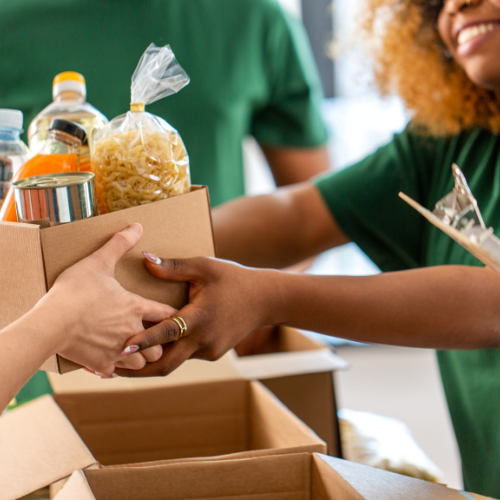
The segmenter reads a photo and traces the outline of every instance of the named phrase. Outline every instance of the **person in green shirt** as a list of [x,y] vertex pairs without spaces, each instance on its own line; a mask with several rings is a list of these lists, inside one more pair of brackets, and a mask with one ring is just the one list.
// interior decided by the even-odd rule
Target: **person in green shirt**
[[500,277],[398,198],[400,190],[430,209],[453,188],[452,163],[460,165],[477,199],[486,224],[500,231],[500,7],[498,0],[409,0],[395,4],[392,0],[366,0],[367,28],[377,38],[376,69],[383,91],[397,90],[414,114],[412,124],[388,144],[351,168],[264,196],[239,199],[215,210],[213,216],[218,255],[248,266],[281,268],[330,248],[355,241],[384,272],[380,275],[365,277],[312,276],[255,269],[216,259],[162,260],[153,254],[145,254],[149,270],[160,278],[191,282],[190,303],[178,313],[188,326],[181,339],[179,326],[170,319],[127,341],[144,349],[172,338],[180,339],[165,347],[162,359],[138,371],[116,369],[121,376],[167,375],[188,358],[216,359],[255,329],[266,324],[283,324],[360,341],[436,348],[445,391],[461,454],[465,487],[469,491],[500,498]]
[[[277,185],[300,182],[330,168],[326,147],[327,133],[320,114],[321,86],[303,24],[281,9],[276,0],[162,0],[158,1],[116,0],[24,0],[20,1],[0,0],[0,67],[0,108],[13,108],[23,111],[26,126],[50,102],[53,77],[62,71],[73,70],[85,75],[89,101],[110,119],[127,111],[129,106],[131,77],[142,53],[152,41],[160,46],[170,44],[178,60],[191,78],[190,84],[179,93],[148,106],[148,111],[165,119],[180,132],[189,153],[192,183],[209,186],[211,204],[215,206],[244,194],[242,140],[251,134],[259,142],[266,156]],[[40,372],[17,396],[20,403],[51,391],[46,375]]]

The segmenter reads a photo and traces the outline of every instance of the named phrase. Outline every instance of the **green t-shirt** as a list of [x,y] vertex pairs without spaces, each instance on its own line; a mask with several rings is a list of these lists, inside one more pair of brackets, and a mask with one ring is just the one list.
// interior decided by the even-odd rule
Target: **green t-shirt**
[[[429,209],[454,187],[451,166],[454,161],[461,167],[478,202],[486,224],[500,231],[500,138],[480,128],[445,139],[424,138],[407,130],[395,136],[391,142],[357,164],[338,173],[320,178],[315,181],[333,215],[345,233],[384,271],[395,271],[420,267],[453,264],[478,266],[482,264],[462,247],[430,223],[398,197],[398,192],[402,191]],[[495,349],[464,351],[441,351],[437,353],[444,387],[461,454],[465,486],[467,490],[500,499],[500,351]]]
[[[279,146],[312,147],[324,144],[328,136],[320,115],[321,87],[305,31],[301,23],[285,13],[274,0],[0,0],[0,108],[13,108],[23,110],[26,129],[35,115],[51,102],[52,80],[57,73],[70,70],[82,73],[87,81],[88,101],[110,119],[128,110],[132,75],[141,55],[152,41],[160,46],[170,44],[179,62],[191,77],[191,83],[175,95],[163,99],[147,107],[148,111],[164,118],[180,132],[189,153],[193,183],[208,185],[213,206],[244,194],[244,180],[241,143],[245,136],[252,135],[262,144]],[[47,391],[45,374],[39,374],[18,397],[22,400]]]

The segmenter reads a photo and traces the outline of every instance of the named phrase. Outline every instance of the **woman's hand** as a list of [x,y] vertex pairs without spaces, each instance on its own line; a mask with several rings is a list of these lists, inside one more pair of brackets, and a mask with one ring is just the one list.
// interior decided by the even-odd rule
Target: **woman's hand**
[[39,322],[57,333],[57,353],[104,376],[111,376],[117,364],[134,368],[142,368],[147,361],[156,361],[162,353],[160,346],[145,352],[146,359],[140,354],[131,349],[123,353],[126,341],[135,334],[144,330],[143,321],[160,322],[176,313],[174,308],[138,296],[125,290],[114,278],[115,265],[122,256],[136,245],[142,236],[142,226],[135,224],[116,234],[102,248],[65,271],[59,277],[49,292],[39,301],[33,312]]
[[250,269],[231,262],[209,258],[162,260],[151,254],[145,254],[147,267],[152,274],[163,279],[190,282],[190,303],[177,313],[187,324],[187,333],[180,339],[180,326],[172,319],[168,319],[137,335],[128,340],[127,345],[141,351],[152,346],[164,344],[162,358],[158,361],[147,365],[141,370],[129,370],[117,368],[116,373],[121,376],[138,377],[168,375],[187,359],[196,358],[216,360],[257,327],[277,322],[277,318],[270,316],[269,311],[278,311],[272,306],[280,301],[279,271]]

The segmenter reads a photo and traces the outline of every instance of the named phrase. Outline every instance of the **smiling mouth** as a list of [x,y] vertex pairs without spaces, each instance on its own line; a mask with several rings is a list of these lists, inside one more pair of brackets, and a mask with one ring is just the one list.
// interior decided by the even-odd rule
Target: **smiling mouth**
[[482,23],[469,26],[461,30],[458,35],[457,40],[458,46],[459,46],[473,39],[491,32],[499,28],[499,23],[488,22],[486,23]]

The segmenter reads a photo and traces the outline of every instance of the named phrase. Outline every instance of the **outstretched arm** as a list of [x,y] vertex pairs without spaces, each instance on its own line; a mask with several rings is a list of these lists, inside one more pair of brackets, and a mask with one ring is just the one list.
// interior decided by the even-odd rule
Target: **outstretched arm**
[[[213,360],[218,358],[256,328],[268,324],[283,324],[359,341],[441,349],[472,349],[500,347],[500,276],[489,269],[461,266],[445,266],[376,275],[367,277],[312,276],[246,268],[229,262],[205,258],[185,260],[165,260],[161,264],[147,263],[148,268],[156,277],[191,282],[190,303],[178,313],[187,322],[187,334],[178,341],[167,346],[160,361],[150,364],[138,372],[123,370],[117,371],[121,376],[148,376],[169,373],[189,357]],[[174,321],[167,320],[132,338],[127,342],[144,348],[178,339],[180,330]]]
[[213,210],[213,219],[215,239],[218,257],[254,267],[262,267],[283,268],[294,264],[335,246],[341,245],[349,241],[333,218],[320,193],[314,185],[307,182],[279,189],[270,195],[238,198]]

